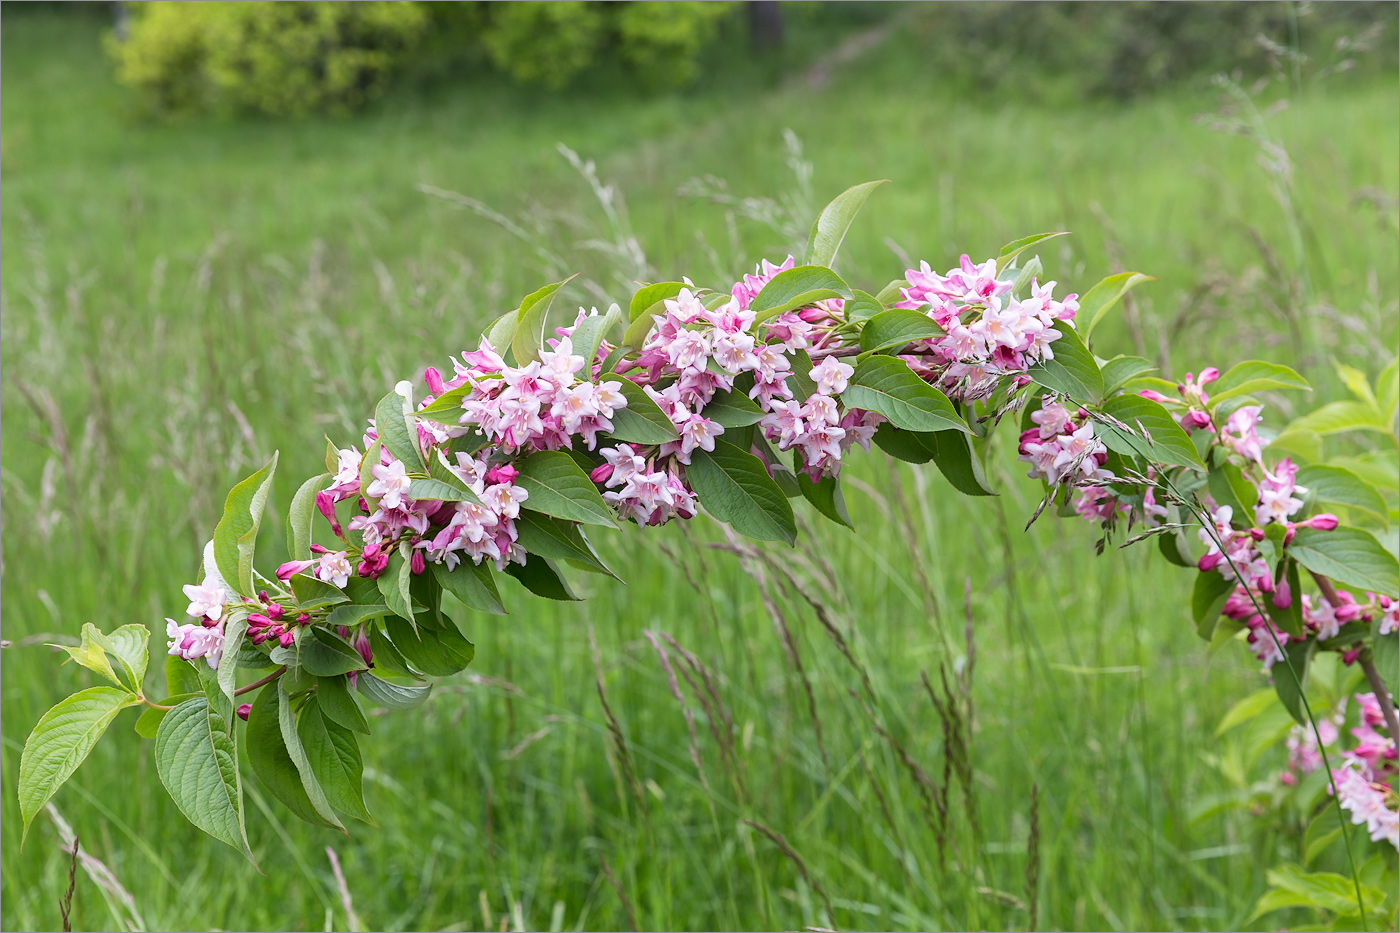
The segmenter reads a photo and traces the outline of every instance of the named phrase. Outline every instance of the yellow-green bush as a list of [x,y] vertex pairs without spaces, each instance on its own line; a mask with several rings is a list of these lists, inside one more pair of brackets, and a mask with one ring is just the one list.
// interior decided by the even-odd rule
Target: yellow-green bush
[[116,60],[119,79],[141,91],[158,110],[227,109],[291,116],[312,111],[344,112],[359,106],[378,93],[422,34],[428,18],[418,3],[373,2],[221,2],[189,3],[155,0],[131,4],[133,16],[125,40],[112,39],[107,47]]
[[358,107],[381,91],[392,74],[425,58],[438,63],[484,58],[517,81],[558,90],[598,62],[616,60],[636,70],[646,86],[681,86],[697,77],[700,52],[716,38],[721,22],[737,3],[593,2],[586,0],[497,3],[357,2],[179,2],[150,0],[132,4],[127,37],[108,39],[120,81],[139,90],[155,111],[232,110],[291,116],[314,111],[344,112]]

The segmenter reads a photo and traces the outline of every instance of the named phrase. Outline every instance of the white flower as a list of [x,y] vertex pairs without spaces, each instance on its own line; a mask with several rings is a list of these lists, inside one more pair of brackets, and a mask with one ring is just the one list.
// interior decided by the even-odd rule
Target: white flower
[[334,481],[334,485],[338,485],[351,482],[358,483],[362,455],[353,448],[337,450],[338,469]]
[[167,637],[172,639],[168,646],[168,654],[190,660],[200,657],[206,658],[210,668],[217,669],[224,648],[224,633],[221,625],[210,627],[198,624],[179,624],[167,618]]
[[412,481],[407,475],[407,471],[402,462],[394,460],[388,465],[377,464],[371,467],[371,473],[375,480],[365,489],[368,496],[379,499],[385,509],[397,509],[402,505]]
[[318,558],[315,574],[316,578],[342,589],[347,585],[351,570],[346,551],[325,552]]
[[185,585],[182,590],[190,602],[187,612],[189,616],[217,621],[222,616],[224,603],[227,595],[225,590],[220,584],[212,584],[207,581],[198,585]]
[[832,396],[840,394],[847,388],[849,378],[854,372],[854,368],[833,356],[828,356],[811,368],[810,376],[817,382],[818,393],[825,396]]

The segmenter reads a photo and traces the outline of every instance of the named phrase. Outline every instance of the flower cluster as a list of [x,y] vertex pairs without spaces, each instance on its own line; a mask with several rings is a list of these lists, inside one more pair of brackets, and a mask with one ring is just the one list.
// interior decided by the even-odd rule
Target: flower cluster
[[1052,343],[1062,335],[1054,328],[1057,321],[1072,321],[1078,309],[1077,295],[1071,294],[1058,301],[1052,297],[1056,283],[1032,281],[1028,298],[1018,298],[1011,294],[1015,282],[997,278],[997,260],[975,264],[964,254],[958,267],[940,276],[924,261],[919,268],[905,271],[909,286],[901,291],[904,300],[894,306],[924,311],[946,334],[917,344],[926,354],[906,357],[914,371],[923,373],[953,397],[970,400],[989,397],[1005,375],[1025,373],[1033,363],[1054,358]]
[[181,624],[167,617],[167,637],[171,639],[168,654],[191,660],[204,657],[211,668],[216,668],[222,655],[225,638],[224,627],[225,602],[229,595],[222,580],[208,576],[203,583],[183,586],[183,593],[190,600],[186,615],[198,621]]
[[1377,730],[1384,729],[1385,720],[1379,703],[1372,692],[1354,696],[1360,708],[1360,724],[1349,731],[1358,743],[1343,753],[1343,764],[1332,771],[1340,806],[1351,813],[1352,822],[1358,825],[1365,824],[1373,841],[1387,841],[1400,850],[1400,813],[1396,810],[1400,803],[1395,788],[1397,749],[1395,738]]

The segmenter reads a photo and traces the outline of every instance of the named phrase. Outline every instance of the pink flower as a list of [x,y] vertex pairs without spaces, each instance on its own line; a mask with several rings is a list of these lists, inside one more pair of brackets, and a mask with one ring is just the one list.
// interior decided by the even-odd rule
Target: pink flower
[[724,428],[716,422],[694,414],[680,429],[681,436],[680,447],[677,458],[682,463],[688,464],[692,453],[697,447],[706,451],[713,451],[715,447],[715,438],[724,433]]
[[854,368],[834,356],[827,356],[811,368],[810,377],[816,382],[818,394],[825,396],[835,396],[845,391],[850,377],[854,372]]
[[346,586],[352,570],[346,551],[325,552],[318,558],[315,573],[316,578],[342,589]]
[[168,645],[168,654],[190,660],[201,657],[205,657],[210,668],[217,669],[222,654],[224,642],[224,632],[221,624],[210,627],[197,624],[180,624],[171,619],[167,619],[167,637],[171,639]]

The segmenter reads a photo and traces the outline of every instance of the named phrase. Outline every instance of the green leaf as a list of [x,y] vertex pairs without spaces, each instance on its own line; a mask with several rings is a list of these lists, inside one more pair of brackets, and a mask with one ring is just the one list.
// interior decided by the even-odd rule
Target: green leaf
[[593,378],[593,365],[600,345],[605,336],[621,319],[621,312],[617,304],[612,304],[604,315],[591,315],[584,318],[573,330],[571,338],[574,353],[583,357],[585,364],[582,375],[591,382]]
[[1144,358],[1129,356],[1118,356],[1104,363],[1101,370],[1106,395],[1111,394],[1133,379],[1158,369]]
[[1366,511],[1386,522],[1388,513],[1386,502],[1380,491],[1349,470],[1339,466],[1327,465],[1311,465],[1300,468],[1296,480],[1297,484],[1306,487],[1317,501],[1341,505]]
[[981,462],[973,448],[972,437],[959,431],[939,431],[928,433],[921,433],[916,436],[920,444],[930,451],[934,463],[954,488],[966,495],[973,496],[993,496],[998,495],[989,487]]
[[1392,420],[1396,415],[1397,407],[1400,402],[1400,358],[1393,358],[1376,380],[1374,393],[1378,410]]
[[297,734],[312,771],[329,804],[337,810],[372,825],[376,824],[364,803],[362,781],[363,763],[355,734],[338,723],[324,716],[316,695],[311,695],[297,714]]
[[380,439],[376,438],[368,448],[361,460],[360,469],[360,487],[362,495],[370,505],[372,510],[377,507],[378,500],[368,494],[367,490],[374,481],[372,470],[374,466],[381,464],[383,447]]
[[[80,645],[76,647],[58,644],[52,645],[66,652],[71,660],[86,668],[102,675],[118,686],[125,686],[122,680],[115,672],[108,658],[104,647],[100,640],[101,632],[91,623],[86,623],[82,629]],[[139,692],[139,683],[133,686]]]
[[842,397],[847,408],[870,410],[882,414],[897,427],[905,430],[927,432],[951,428],[967,433],[971,432],[944,394],[918,377],[903,360],[887,356],[872,356],[857,366]]
[[889,180],[877,180],[852,186],[833,199],[822,211],[812,227],[806,254],[806,262],[818,266],[831,266],[852,221],[874,189]]
[[1192,615],[1197,627],[1198,634],[1209,641],[1214,628],[1214,624],[1230,594],[1234,591],[1235,583],[1216,571],[1199,572],[1195,579],[1191,602]]
[[409,472],[425,471],[426,464],[418,442],[417,428],[409,414],[408,400],[393,391],[382,398],[376,407],[375,418],[376,433],[381,444],[394,457],[400,461]]
[[701,504],[716,518],[729,524],[739,533],[751,538],[795,543],[796,535],[795,519],[789,502],[758,458],[720,439],[711,453],[696,448],[686,474]]
[[1303,701],[1303,694],[1306,687],[1308,666],[1316,645],[1312,639],[1301,642],[1291,642],[1284,646],[1286,660],[1275,663],[1271,671],[1275,690],[1281,703],[1297,723],[1306,726],[1308,722]]
[[454,484],[436,478],[421,478],[410,481],[409,496],[416,501],[433,500],[447,502],[456,502],[463,501],[480,504],[479,498],[462,483]]
[[26,741],[21,757],[19,779],[19,799],[23,824],[22,843],[35,815],[81,764],[118,712],[141,701],[131,692],[114,687],[99,686],[86,689],[62,700],[41,717]]
[[329,606],[347,603],[350,599],[341,589],[302,572],[291,577],[288,582],[293,594],[296,598],[296,608],[305,611],[324,608]]
[[1297,389],[1310,391],[1310,384],[1291,368],[1278,364],[1260,361],[1246,361],[1235,365],[1219,378],[1210,388],[1209,394],[1212,407],[1232,398],[1270,389]]
[[821,300],[833,298],[851,298],[851,290],[842,279],[829,269],[819,265],[802,265],[777,274],[766,284],[754,298],[749,309],[755,313],[754,324],[759,324],[787,311],[801,309]]
[[[1285,862],[1268,871],[1267,878],[1274,889],[1267,893],[1255,910],[1250,922],[1270,910],[1303,905],[1342,915],[1357,915],[1361,906],[1368,912],[1379,909],[1385,900],[1385,894],[1367,884],[1360,885],[1362,903],[1359,908],[1356,898],[1356,884],[1351,877],[1325,872],[1307,873],[1298,865]],[[1275,892],[1284,892],[1297,898],[1263,910],[1264,901]]]
[[1277,698],[1274,690],[1266,689],[1254,692],[1235,703],[1218,724],[1213,735],[1218,738],[1232,728],[1255,719],[1272,706]]
[[891,281],[875,296],[875,300],[883,307],[901,301],[903,296],[903,290],[910,287],[910,283],[904,278]]
[[620,579],[598,556],[583,535],[581,527],[576,524],[563,521],[523,508],[515,521],[519,543],[530,553],[553,559],[568,560],[583,569]]
[[538,354],[547,332],[547,315],[553,300],[560,289],[576,276],[571,276],[563,281],[545,286],[522,299],[518,313],[518,322],[511,340],[511,345],[517,365],[524,366],[538,359]]
[[300,650],[301,665],[308,673],[321,677],[329,677],[367,669],[367,665],[356,650],[341,638],[318,627],[312,627],[310,631],[313,637],[301,639]]
[[1334,366],[1339,378],[1349,391],[1361,401],[1373,407],[1380,407],[1365,374],[1361,371],[1338,361],[1334,361]]
[[1321,436],[1314,432],[1305,430],[1285,430],[1269,442],[1268,448],[1271,454],[1279,453],[1292,455],[1295,460],[1307,463],[1318,461],[1324,458],[1323,442]]
[[415,678],[419,677],[418,673],[412,669],[407,660],[379,626],[370,626],[367,630],[375,669],[381,673],[388,671]]
[[858,289],[852,289],[852,298],[845,303],[844,314],[847,321],[857,321],[866,320],[883,312],[885,308],[875,296]]
[[608,527],[616,527],[612,512],[602,499],[595,485],[568,454],[558,451],[541,451],[529,455],[514,463],[519,472],[514,484],[528,491],[528,508],[560,518]]
[[831,476],[824,476],[819,481],[814,483],[804,474],[796,477],[795,482],[802,496],[809,502],[823,515],[833,521],[849,528],[853,528],[844,499],[839,480]]
[[923,312],[897,308],[879,312],[867,320],[860,333],[859,345],[862,353],[875,353],[899,347],[914,340],[931,339],[942,335],[946,332]]
[[1251,482],[1245,477],[1239,467],[1227,461],[1216,467],[1210,468],[1208,475],[1208,487],[1212,496],[1219,505],[1229,505],[1232,509],[1234,520],[1241,523],[1240,527],[1247,528],[1254,526],[1255,514],[1255,503],[1259,500],[1258,492]]
[[165,662],[167,693],[172,696],[188,693],[192,694],[200,692],[202,688],[200,682],[199,676],[192,662],[176,656],[167,656]]
[[679,435],[672,421],[652,398],[639,386],[621,376],[616,376],[621,384],[621,391],[628,401],[627,407],[615,410],[611,420],[614,428],[608,434],[614,440],[647,445],[657,445],[677,440]]
[[1307,528],[1299,529],[1286,552],[1308,570],[1327,577],[1344,586],[1396,597],[1400,572],[1396,557],[1387,551],[1373,535],[1361,529],[1345,526],[1339,526],[1330,532]]
[[1071,324],[1065,321],[1056,321],[1054,327],[1062,336],[1051,344],[1053,358],[1030,367],[1028,374],[1036,383],[1081,403],[1097,402],[1104,395],[1104,381],[1093,356]]
[[1154,277],[1135,272],[1124,272],[1104,278],[1079,299],[1080,308],[1077,317],[1088,322],[1083,332],[1085,339],[1089,338],[1097,324],[1127,292],[1142,282],[1157,281]]
[[1189,569],[1196,569],[1196,563],[1191,554],[1185,537],[1179,528],[1164,530],[1156,535],[1160,553],[1170,562],[1174,565]]
[[413,613],[410,593],[411,573],[411,563],[399,551],[390,556],[388,568],[375,580],[390,612],[409,620],[413,619]]
[[1297,562],[1285,556],[1286,569],[1282,576],[1286,579],[1292,599],[1289,606],[1284,608],[1277,607],[1272,602],[1268,603],[1268,614],[1277,627],[1295,639],[1302,639],[1305,634],[1303,623],[1301,595],[1302,591]]
[[315,502],[316,496],[325,486],[332,474],[324,473],[307,480],[301,485],[291,501],[287,516],[287,540],[289,557],[294,560],[306,560],[311,558],[310,546],[313,542],[312,531],[314,518],[317,513]]
[[519,309],[504,313],[489,326],[484,335],[489,344],[503,357],[510,352],[519,322]]
[[[154,706],[149,706],[142,711],[135,724],[135,732],[143,738],[150,739],[156,738],[160,724],[170,709],[159,709]],[[172,695],[156,701],[157,706],[169,707],[173,708],[184,702],[204,695],[201,691]]]
[[1025,250],[1036,244],[1052,238],[1067,235],[1067,231],[1036,234],[1013,241],[1003,246],[999,255],[996,268],[999,273],[1013,262],[1017,256]]
[[[1134,432],[1129,438],[1120,429],[1102,425],[1096,426],[1096,432],[1109,448],[1125,455],[1142,456],[1155,462],[1204,470],[1205,466],[1190,438],[1163,406],[1146,398],[1134,395],[1120,395],[1108,400],[1101,408],[1104,413],[1127,425]],[[1151,438],[1150,442],[1137,434],[1139,428],[1146,430]]]
[[758,423],[764,416],[764,411],[745,394],[737,390],[732,391],[716,393],[704,407],[702,415],[726,428],[738,428]]
[[889,455],[905,462],[914,463],[925,463],[932,459],[932,451],[919,441],[923,435],[917,432],[899,430],[889,423],[882,423],[878,427],[873,438],[876,444]]
[[[241,650],[248,627],[248,613],[242,610],[233,612],[225,623],[224,647],[215,677],[219,693],[224,702],[220,703],[215,696],[210,696],[211,703],[222,712],[230,729],[233,710],[233,703],[237,672]],[[204,666],[196,666],[207,695],[211,692],[205,679],[208,675]]]
[[[427,405],[412,412],[411,417],[418,419],[426,419],[445,424],[457,424],[462,411],[462,400],[472,391],[473,385],[468,381],[459,386],[446,390]],[[454,415],[448,422],[438,418],[439,415]]]
[[185,817],[199,829],[239,850],[251,860],[243,814],[243,799],[238,766],[237,742],[227,729],[222,713],[211,707],[207,696],[198,696],[179,704],[159,723],[154,750],[157,768],[161,781]]
[[322,713],[327,719],[356,732],[366,735],[370,732],[367,719],[354,695],[350,692],[347,676],[324,677],[317,680],[317,696]]
[[393,710],[406,710],[415,708],[423,703],[428,697],[431,691],[431,684],[409,685],[387,680],[370,673],[358,674],[356,688],[358,692],[380,707]]
[[487,563],[475,564],[468,558],[464,558],[455,568],[449,571],[443,563],[430,565],[440,585],[470,609],[500,615],[507,614],[494,581],[492,567]]
[[578,601],[582,598],[576,595],[566,579],[553,561],[540,555],[530,555],[525,565],[517,564],[509,564],[505,572],[519,581],[531,592],[539,596],[558,601]]
[[271,793],[299,818],[311,824],[344,830],[318,781],[298,735],[290,698],[281,679],[261,690],[250,711],[246,735],[249,761],[254,772]]
[[682,282],[661,282],[643,286],[633,294],[629,307],[629,321],[635,321],[642,317],[656,305],[667,299],[675,298],[683,288],[693,288]]
[[474,647],[453,625],[437,631],[419,627],[416,637],[413,629],[407,621],[396,616],[390,616],[385,618],[385,630],[395,646],[413,667],[425,674],[435,676],[446,676],[457,673],[468,666],[474,658]]
[[327,618],[327,624],[331,626],[353,626],[369,619],[381,617],[387,614],[391,611],[385,603],[377,604],[357,604],[341,605],[331,610]]
[[233,487],[226,499],[223,516],[216,527],[213,538],[213,551],[218,571],[223,580],[240,595],[254,597],[253,560],[256,537],[279,457],[275,452],[268,464]]
[[1389,420],[1375,407],[1356,401],[1341,401],[1326,405],[1293,421],[1287,428],[1291,430],[1311,431],[1324,436],[1352,431],[1368,431],[1390,434]]

